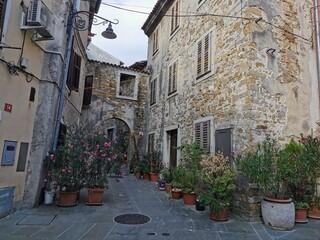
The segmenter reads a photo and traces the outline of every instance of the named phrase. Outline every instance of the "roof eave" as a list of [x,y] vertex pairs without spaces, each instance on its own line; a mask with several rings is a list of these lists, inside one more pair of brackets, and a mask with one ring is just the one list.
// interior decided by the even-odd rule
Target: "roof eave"
[[149,37],[156,28],[165,14],[166,14],[168,9],[170,8],[174,1],[175,0],[158,0],[158,1],[155,5],[144,24],[143,23],[142,29],[147,36]]

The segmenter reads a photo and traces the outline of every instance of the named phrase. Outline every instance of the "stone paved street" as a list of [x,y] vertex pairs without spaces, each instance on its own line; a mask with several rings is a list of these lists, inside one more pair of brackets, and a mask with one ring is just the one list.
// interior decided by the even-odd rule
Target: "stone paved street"
[[[20,210],[11,215],[0,220],[0,240],[43,240],[47,239],[84,240],[100,240],[105,239],[116,240],[125,239],[136,240],[171,239],[196,240],[200,239],[225,240],[266,240],[270,239],[285,240],[311,240],[320,239],[320,221],[311,220],[306,224],[295,225],[294,230],[288,232],[276,231],[267,228],[261,223],[252,223],[246,222],[231,214],[229,221],[225,222],[215,222],[209,219],[207,210],[203,212],[196,211],[194,206],[185,206],[182,200],[172,200],[168,198],[168,194],[157,189],[155,183],[143,180],[137,180],[132,176],[127,176],[123,178],[109,178],[109,188],[105,193],[105,202],[103,206],[86,206],[86,191],[82,190],[79,204],[74,207],[65,208],[54,205],[43,205],[30,210]],[[151,221],[145,224],[137,225],[127,225],[116,223],[113,218],[124,213],[137,213],[144,214],[150,217]]]

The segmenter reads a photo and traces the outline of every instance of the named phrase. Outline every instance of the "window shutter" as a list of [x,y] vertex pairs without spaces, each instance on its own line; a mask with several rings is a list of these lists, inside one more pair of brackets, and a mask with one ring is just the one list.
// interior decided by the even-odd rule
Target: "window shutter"
[[171,92],[172,84],[173,75],[172,77],[173,71],[172,72],[173,65],[172,65],[170,66],[169,67],[169,74],[168,89],[168,96]]
[[175,28],[175,9],[176,8],[172,7],[171,14],[171,32],[173,32]]
[[204,66],[203,68],[204,72],[202,73],[205,73],[209,71],[210,69],[209,70],[210,62],[209,53],[210,49],[209,34],[204,38],[204,64],[203,62]]
[[6,8],[7,0],[0,0],[0,40],[1,42],[3,32],[3,28],[5,16]]
[[73,85],[73,89],[76,91],[78,91],[79,87],[80,76],[81,68],[81,56],[76,53],[74,53],[74,68]]
[[197,76],[199,77],[201,75],[202,71],[202,41],[199,41],[198,44],[197,62]]
[[175,62],[172,67],[173,72],[172,75],[172,84],[171,88],[172,86],[171,92],[175,92],[176,90],[177,73],[177,62]]
[[210,152],[210,121],[206,121],[202,123],[202,149],[206,151],[206,152]]
[[91,104],[92,92],[93,81],[93,77],[92,75],[90,76],[86,76],[84,89],[83,102],[83,107],[85,106],[89,106]]
[[199,145],[202,150],[206,152],[210,152],[210,121],[203,121],[205,122],[196,123],[195,126],[195,142]]
[[68,74],[67,85],[71,92],[72,89],[73,91],[73,86],[74,70],[73,71],[74,63],[74,51],[72,48],[71,52],[69,66],[68,70]]
[[157,78],[155,79],[152,81],[151,80],[150,89],[150,105],[154,105],[152,104],[156,103],[156,90]]
[[178,26],[178,22],[179,16],[178,17],[179,11],[179,0],[177,0],[176,4],[175,13],[175,28],[179,27]]

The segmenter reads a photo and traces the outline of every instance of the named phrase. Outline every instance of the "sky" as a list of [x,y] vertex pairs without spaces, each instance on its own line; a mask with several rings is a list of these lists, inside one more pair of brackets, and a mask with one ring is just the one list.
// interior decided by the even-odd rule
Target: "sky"
[[132,10],[150,13],[152,10],[157,0],[102,0],[98,14],[100,16],[112,21],[115,19],[119,19],[119,24],[111,26],[117,35],[117,39],[107,39],[102,37],[101,34],[107,27],[107,25],[92,26],[92,32],[96,34],[92,40],[93,44],[117,58],[123,62],[126,67],[138,61],[147,60],[147,49],[148,39],[141,28],[148,16],[148,14],[144,14],[136,13],[119,9],[105,5],[108,4],[118,7]]

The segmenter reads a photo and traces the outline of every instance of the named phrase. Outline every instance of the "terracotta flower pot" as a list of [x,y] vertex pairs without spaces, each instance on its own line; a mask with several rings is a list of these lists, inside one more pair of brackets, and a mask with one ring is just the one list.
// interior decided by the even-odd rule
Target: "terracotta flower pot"
[[105,189],[101,188],[94,188],[92,189],[88,189],[88,198],[87,205],[102,205],[103,203],[103,196]]
[[165,187],[167,192],[170,193],[172,189],[172,184],[170,183],[165,183]]
[[189,205],[195,205],[196,203],[196,194],[191,192],[192,193],[188,192],[184,192],[183,194],[184,204]]
[[210,211],[210,219],[214,220],[215,221],[227,221],[228,219],[228,212],[227,208],[223,208],[218,212],[211,208]]
[[295,212],[295,222],[298,223],[307,223],[308,221],[307,216],[308,208],[297,208]]
[[150,180],[153,182],[158,182],[159,179],[157,174],[155,173],[150,173]]
[[311,204],[309,209],[308,212],[308,218],[317,219],[319,219],[320,221],[320,207],[316,206],[313,204]]
[[60,206],[65,207],[69,207],[74,206],[78,204],[77,198],[79,191],[71,192],[66,192],[60,191],[60,196],[57,205]]
[[180,190],[174,189],[173,188],[171,192],[172,198],[172,199],[176,199],[177,200],[182,198],[182,191]]
[[143,173],[143,178],[146,180],[150,180],[150,174],[148,173]]
[[136,179],[140,180],[141,178],[141,172],[137,172],[133,173],[135,174]]

